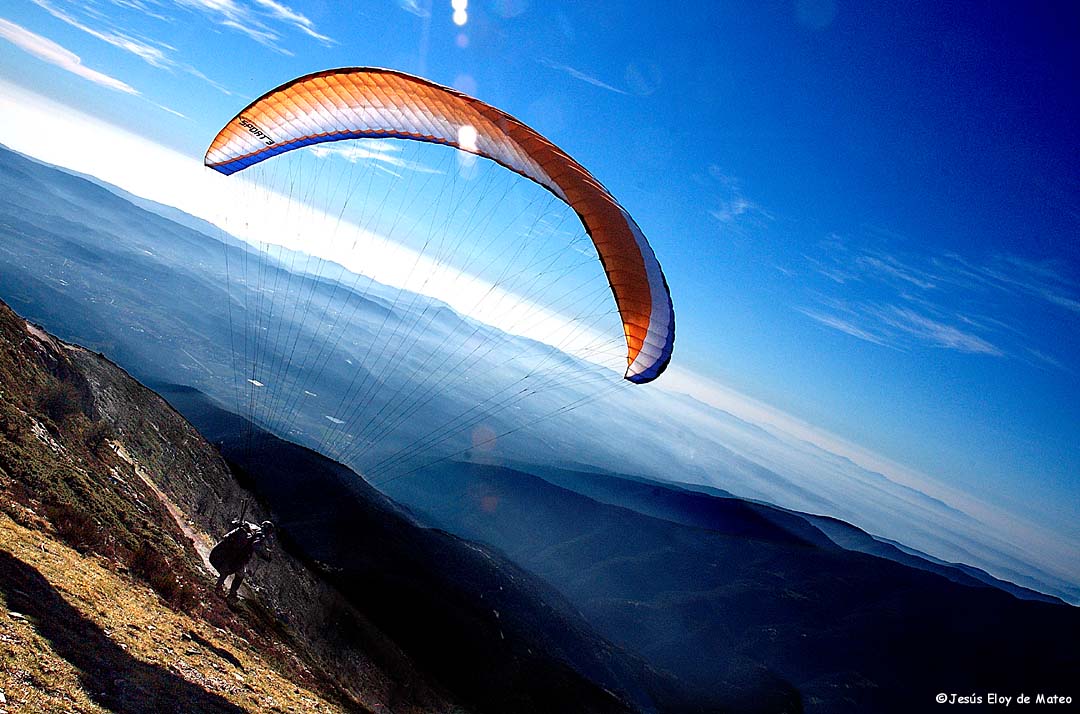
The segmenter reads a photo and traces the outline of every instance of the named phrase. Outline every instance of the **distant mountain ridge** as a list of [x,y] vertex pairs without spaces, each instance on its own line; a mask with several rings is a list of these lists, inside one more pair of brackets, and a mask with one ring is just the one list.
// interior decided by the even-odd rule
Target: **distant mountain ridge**
[[604,636],[679,677],[696,698],[706,702],[710,686],[731,671],[764,665],[799,689],[808,712],[910,712],[925,709],[945,683],[959,691],[1007,686],[1031,689],[1033,681],[1061,685],[1080,661],[1061,633],[1080,632],[1080,609],[992,580],[993,586],[958,569],[907,556],[851,526],[771,506],[618,475],[529,466],[514,468],[492,464],[457,463],[427,470],[388,485],[388,493],[434,523],[461,536],[489,544],[556,586]]
[[685,484],[630,477],[612,472],[602,474],[581,469],[559,468],[534,464],[520,464],[515,467],[604,503],[624,506],[645,514],[667,519],[679,523],[723,532],[733,526],[732,509],[738,509],[781,528],[793,537],[824,547],[834,543],[841,548],[865,553],[945,576],[958,584],[995,587],[1023,599],[1065,604],[1063,600],[992,576],[982,570],[962,564],[945,562],[898,543],[872,535],[839,519],[800,512],[745,500],[718,490],[706,494]]

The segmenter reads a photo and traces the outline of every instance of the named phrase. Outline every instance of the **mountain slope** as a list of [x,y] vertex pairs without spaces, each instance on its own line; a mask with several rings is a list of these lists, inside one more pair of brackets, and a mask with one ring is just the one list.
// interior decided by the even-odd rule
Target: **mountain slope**
[[[249,667],[283,672],[278,680],[303,684],[289,698],[245,678],[259,696],[303,711],[302,699],[357,711],[452,711],[459,696],[480,712],[704,712],[669,680],[602,640],[549,588],[492,552],[424,527],[338,464],[264,434],[256,437],[257,449],[228,443],[236,434],[236,417],[203,402],[204,427],[232,455],[256,498],[239,487],[214,449],[167,404],[99,355],[60,342],[21,320],[0,303],[0,332],[4,346],[0,466],[12,538],[4,544],[12,559],[0,563],[5,603],[32,623],[39,642],[51,642],[57,668],[84,672],[68,696],[113,711],[159,710],[238,711],[252,706],[249,687],[204,688],[217,680],[188,661],[170,661],[180,642],[201,642],[210,669]],[[273,516],[282,526],[275,560],[249,577],[244,608],[234,614],[209,595],[205,556],[210,534],[221,533],[242,509],[253,520]],[[92,564],[47,568],[48,562],[26,556],[41,542],[48,552],[69,553],[71,544],[146,583],[122,582],[92,574]],[[160,647],[114,636],[117,620],[153,624]],[[798,710],[797,698],[780,685],[770,699],[751,699],[747,711]],[[176,614],[161,614],[140,599],[118,604],[117,593],[150,586]],[[133,673],[131,687],[98,685],[108,668]],[[57,685],[32,679],[10,686],[33,699]],[[75,640],[86,639],[107,655],[99,666]],[[154,666],[164,661],[182,674],[161,684]],[[149,669],[121,657],[122,646],[137,647]],[[84,578],[102,585],[90,595],[78,589]],[[17,677],[28,668],[16,655],[9,668]],[[177,392],[189,401],[206,399],[187,388]],[[243,651],[221,638],[235,631]],[[224,629],[222,637],[211,636],[202,622]],[[762,708],[758,701],[788,703]],[[208,695],[221,689],[222,703]]]
[[[16,624],[32,629],[9,633],[14,650],[5,649],[6,692],[58,707],[50,698],[58,688],[90,711],[265,711],[267,699],[303,712],[318,707],[334,710],[419,712],[454,707],[454,699],[419,673],[401,649],[300,563],[279,550],[273,564],[252,576],[248,605],[234,613],[208,591],[213,579],[189,533],[206,542],[240,512],[244,495],[218,454],[166,404],[99,355],[62,343],[17,317],[0,302],[0,518],[3,534],[0,592],[9,610],[22,613]],[[260,505],[250,504],[248,517],[266,517]],[[119,675],[107,676],[109,670],[132,673],[133,683]],[[45,664],[25,659],[40,649]]]
[[343,592],[445,682],[454,682],[465,698],[486,711],[610,711],[617,703],[581,684],[581,674],[641,710],[669,712],[754,711],[798,711],[798,697],[788,685],[761,666],[736,667],[712,683],[715,691],[703,700],[664,673],[652,669],[600,638],[557,591],[496,553],[436,530],[403,526],[417,521],[346,469],[310,451],[261,433],[249,441],[239,420],[191,389],[158,389],[252,478],[252,488],[270,504],[298,550],[321,565]]
[[833,518],[807,515],[805,519],[823,532],[833,541],[847,550],[854,550],[890,560],[911,567],[941,575],[956,583],[974,587],[990,586],[1007,592],[1021,599],[1064,604],[1060,598],[1048,595],[996,578],[981,570],[961,563],[947,563],[894,542],[875,537],[851,525]]
[[144,712],[207,712],[234,714],[245,711],[293,711],[342,710],[342,706],[312,685],[281,671],[242,636],[167,607],[152,590],[119,572],[105,558],[85,556],[39,529],[20,526],[5,515],[0,515],[0,604],[6,614],[0,618],[0,639],[4,644],[0,662],[0,687],[13,711]]

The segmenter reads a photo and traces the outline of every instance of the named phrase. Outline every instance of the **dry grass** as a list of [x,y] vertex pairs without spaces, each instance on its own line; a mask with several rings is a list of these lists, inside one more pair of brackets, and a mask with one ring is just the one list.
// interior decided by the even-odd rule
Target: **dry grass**
[[219,533],[242,496],[220,458],[171,407],[105,360],[63,344],[23,321],[0,302],[0,694],[0,714],[19,712],[223,713],[278,711],[426,712],[458,710],[419,676],[395,644],[350,609],[347,623],[362,623],[367,638],[360,645],[341,635],[339,619],[327,617],[342,597],[283,554],[263,578],[251,577],[250,584],[272,584],[268,600],[260,589],[237,611],[209,592],[214,576],[203,562],[209,533]]
[[112,571],[102,556],[80,553],[41,531],[25,528],[0,513],[0,688],[7,701],[0,708],[9,712],[159,712],[180,711],[323,712],[340,710],[316,693],[281,676],[245,639],[169,608],[158,594],[135,578]]

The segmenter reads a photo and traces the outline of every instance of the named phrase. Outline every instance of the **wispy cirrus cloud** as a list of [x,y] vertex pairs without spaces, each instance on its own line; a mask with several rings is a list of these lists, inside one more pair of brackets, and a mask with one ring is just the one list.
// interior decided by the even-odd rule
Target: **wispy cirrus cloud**
[[[93,37],[134,55],[154,67],[171,71],[176,70],[185,72],[207,83],[227,95],[235,95],[231,91],[192,66],[174,59],[175,48],[165,43],[138,36],[117,26],[114,22],[103,17],[101,13],[91,12],[81,6],[73,4],[66,8],[62,8],[49,0],[31,0],[37,5],[54,17],[80,30]],[[143,11],[143,4],[139,3],[120,2],[114,1],[117,5]],[[153,14],[154,17],[165,19],[163,15]],[[85,13],[83,17],[76,16],[80,11]]]
[[1040,334],[1029,324],[1032,314],[1059,311],[1080,314],[1080,286],[1063,263],[1051,260],[1036,261],[1009,255],[994,255],[979,262],[951,252],[934,255],[917,254],[896,247],[903,238],[874,231],[874,236],[856,241],[832,234],[819,243],[816,250],[803,254],[802,276],[817,275],[816,287],[808,298],[793,305],[795,310],[822,325],[874,344],[905,349],[920,346],[995,357],[1012,357],[1043,368],[1065,369],[1065,361],[1052,355],[1055,345],[1038,344]]
[[87,67],[83,64],[80,56],[55,42],[0,17],[0,36],[26,52],[46,62],[105,88],[141,98],[162,110],[181,118],[187,118],[183,113],[150,99],[133,86],[115,77]]
[[817,293],[814,306],[795,306],[797,311],[825,326],[876,345],[903,350],[916,346],[940,348],[975,354],[1002,355],[1002,349],[978,334],[983,328],[980,322],[958,313],[944,314],[930,303],[882,303],[865,300],[853,300]]
[[1041,299],[1053,305],[1074,312],[1080,313],[1080,291],[1077,286],[1056,263],[1048,261],[1038,262],[1026,260],[1013,256],[1006,256],[997,258],[996,264],[976,269],[989,280],[997,282],[1000,286],[1018,291]]
[[744,191],[740,179],[725,173],[718,165],[710,165],[707,169],[706,181],[713,195],[710,207],[707,210],[709,216],[727,229],[742,233],[747,228],[754,226],[761,227],[765,222],[774,220],[773,215],[757,203],[748,198]]
[[77,54],[46,38],[0,17],[0,36],[26,52],[44,61],[89,81],[112,90],[134,95],[140,95],[139,91],[124,81],[85,66]]
[[149,0],[149,2],[142,0],[108,0],[115,6],[136,11],[143,15],[159,20],[168,22],[172,20],[164,12],[161,7],[161,3],[156,0]]
[[728,198],[719,199],[719,207],[709,210],[709,214],[719,222],[725,224],[734,222],[740,217],[748,213],[752,209],[752,204],[741,195]]
[[610,92],[622,95],[626,95],[630,94],[629,92],[614,86],[594,76],[570,66],[552,61],[548,59],[540,59],[539,62],[546,67],[564,73],[573,78]]
[[131,53],[155,67],[164,68],[172,67],[173,63],[166,55],[166,46],[157,46],[149,42],[113,29],[98,29],[90,26],[65,10],[46,0],[31,0],[37,5],[54,17],[104,42]]
[[316,30],[314,22],[301,13],[275,0],[252,0],[251,4],[236,0],[175,0],[176,4],[200,13],[213,22],[240,33],[261,44],[282,54],[292,56],[293,52],[283,46],[283,29],[297,30],[329,47],[337,42],[332,38]]
[[1056,369],[1065,372],[1074,372],[1072,368],[1060,360],[1037,349],[1030,347],[1026,347],[1026,355],[1036,362]]
[[796,309],[808,317],[826,326],[860,339],[882,346],[890,346],[889,342],[883,338],[860,327],[852,320],[833,313],[806,307],[797,307]]
[[309,18],[274,0],[254,0],[254,4],[260,7],[273,18],[290,25],[301,32],[327,45],[336,44],[336,42],[328,36],[317,31],[313,23]]
[[[859,304],[848,310],[847,314],[797,304],[794,309],[821,324],[859,339],[881,346],[904,350],[917,346],[946,349],[965,353],[1003,356],[1007,353],[999,346],[975,332],[950,323],[947,318],[935,318],[919,312],[907,306],[892,304]],[[962,316],[952,316],[956,321],[963,322]]]
[[251,24],[226,17],[219,20],[221,26],[234,30],[245,35],[256,42],[287,56],[295,56],[294,52],[285,48],[280,45],[281,35],[277,32],[259,24]]
[[[906,306],[891,305],[871,312],[884,325],[892,328],[900,334],[912,337],[927,345],[969,353],[1001,356],[1005,353],[989,341],[957,326],[928,316]],[[953,319],[962,319],[960,315]]]
[[429,5],[423,5],[417,0],[398,0],[398,5],[404,10],[418,17],[427,18],[431,16],[430,7]]
[[857,261],[868,270],[892,277],[898,280],[909,283],[918,288],[926,290],[936,287],[930,275],[912,270],[898,261],[893,256],[883,255],[865,255],[857,257]]

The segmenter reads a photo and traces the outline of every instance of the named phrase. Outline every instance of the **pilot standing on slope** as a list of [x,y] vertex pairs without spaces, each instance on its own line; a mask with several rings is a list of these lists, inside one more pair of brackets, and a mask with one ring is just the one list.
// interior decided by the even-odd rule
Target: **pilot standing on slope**
[[235,599],[246,574],[251,557],[257,552],[263,559],[270,560],[269,542],[275,530],[274,523],[265,520],[259,525],[234,519],[230,524],[231,529],[211,551],[209,557],[210,563],[220,574],[215,586],[215,592],[220,592],[228,576],[233,575],[227,598]]

